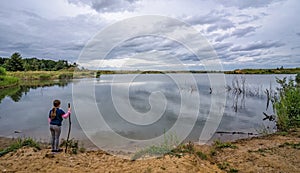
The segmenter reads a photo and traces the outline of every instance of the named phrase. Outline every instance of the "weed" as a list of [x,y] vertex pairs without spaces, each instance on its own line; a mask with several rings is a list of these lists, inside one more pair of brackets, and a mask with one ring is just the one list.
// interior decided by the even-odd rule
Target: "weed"
[[225,170],[230,166],[228,162],[224,162],[222,163],[218,163],[217,165],[219,169],[224,170]]
[[8,147],[2,150],[0,150],[0,157],[10,152],[11,152],[15,151],[24,146],[34,147],[35,149],[39,150],[41,149],[39,143],[34,140],[35,139],[30,138],[26,138],[22,139],[20,138],[18,139]]
[[290,146],[295,149],[300,149],[300,142],[298,143],[293,143],[285,142],[285,143],[278,146],[279,147],[283,147]]
[[214,143],[215,148],[217,149],[228,148],[236,149],[239,148],[235,145],[229,142],[222,142],[218,140],[217,139]]
[[78,150],[80,152],[85,152],[85,148],[83,147],[83,143],[81,147],[79,147],[79,141],[74,139],[73,137],[72,139],[71,139],[67,142],[66,140],[62,139],[60,146],[61,147],[66,147],[64,146],[68,145],[69,153],[74,154],[78,154]]
[[233,168],[230,168],[229,171],[226,172],[230,173],[238,173],[238,170]]
[[201,152],[202,151],[198,151],[197,150],[196,155],[203,160],[207,160],[207,155]]
[[210,150],[210,155],[212,156],[216,156],[217,154],[216,150],[214,148]]

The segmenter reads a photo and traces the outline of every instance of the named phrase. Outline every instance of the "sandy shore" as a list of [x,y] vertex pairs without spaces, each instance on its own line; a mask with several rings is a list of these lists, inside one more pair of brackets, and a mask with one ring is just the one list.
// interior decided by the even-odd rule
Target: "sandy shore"
[[[195,152],[200,151],[206,155],[208,159],[204,159],[195,154],[183,153],[182,157],[168,155],[158,158],[145,159],[133,161],[110,155],[102,151],[90,151],[74,155],[64,153],[52,154],[49,149],[36,150],[35,148],[24,147],[16,151],[0,157],[0,171],[5,172],[140,172],[229,172],[286,172],[293,173],[300,172],[300,128],[287,134],[275,134],[262,137],[258,137],[250,139],[239,140],[231,143],[237,147],[217,148],[214,145],[194,146]],[[5,138],[0,138],[0,148],[6,148],[13,140]]]

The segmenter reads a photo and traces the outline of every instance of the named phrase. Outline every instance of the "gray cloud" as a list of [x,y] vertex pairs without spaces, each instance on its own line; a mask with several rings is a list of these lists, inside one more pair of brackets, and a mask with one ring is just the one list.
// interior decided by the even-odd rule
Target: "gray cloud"
[[226,7],[236,7],[240,9],[252,8],[256,8],[265,7],[275,2],[283,1],[281,0],[229,0],[231,1],[223,0],[214,0],[218,3],[221,4]]
[[[184,2],[185,7],[181,1],[172,1],[167,3],[163,1],[152,2],[141,0],[70,0],[66,1],[52,0],[49,7],[43,2],[32,0],[11,0],[9,1],[0,1],[0,52],[0,56],[8,56],[17,51],[21,53],[23,57],[34,57],[53,59],[63,59],[75,60],[86,43],[98,32],[109,24],[119,19],[137,15],[150,14],[178,17],[195,27],[212,44],[221,60],[228,69],[248,67],[266,66],[277,63],[285,66],[289,65],[294,67],[300,65],[299,58],[300,51],[299,46],[299,19],[297,15],[299,10],[299,0],[271,0],[267,1],[253,0],[234,0],[230,1],[224,0],[201,1],[201,10],[195,7],[200,4],[195,1]],[[135,57],[139,59],[160,63],[167,62],[172,66],[172,59],[176,58],[184,63],[192,63],[197,64],[198,58],[189,52],[185,47],[174,41],[163,38],[146,36],[133,38],[117,46],[106,59],[117,63],[127,57]],[[145,26],[145,29],[153,28],[160,32],[164,30],[175,33],[180,26],[171,23],[164,26]],[[134,67],[146,63],[142,61],[137,63]],[[209,11],[213,6],[216,10]],[[258,64],[261,58],[265,60]],[[284,55],[285,51],[291,54]],[[278,17],[283,12],[284,16]],[[189,42],[193,38],[187,38]],[[163,6],[167,4],[167,9]]]
[[226,30],[230,28],[233,28],[235,25],[230,20],[224,19],[223,20],[219,20],[219,21],[215,23],[217,24],[212,24],[212,25],[208,27],[207,32],[211,32],[215,30],[221,29],[222,30]]
[[107,12],[126,11],[131,11],[134,9],[135,3],[139,0],[68,0],[70,3],[79,4],[81,3],[86,4],[90,6],[98,12]]
[[230,49],[230,50],[235,52],[236,51],[251,51],[259,49],[264,49],[275,48],[280,47],[286,45],[283,43],[271,41],[267,41],[263,42],[264,41],[259,41],[257,42],[253,42],[246,45],[242,45],[236,46]]
[[199,15],[188,17],[190,18],[185,19],[186,22],[193,25],[202,24],[213,24],[219,21],[220,20],[221,20],[225,17],[229,16],[229,14],[227,13],[221,13],[218,11],[212,10],[212,11],[208,13],[205,15]]
[[236,29],[236,30],[232,32],[231,36],[242,37],[248,35],[248,34],[253,32],[258,28],[256,27],[251,26],[244,28],[240,29]]

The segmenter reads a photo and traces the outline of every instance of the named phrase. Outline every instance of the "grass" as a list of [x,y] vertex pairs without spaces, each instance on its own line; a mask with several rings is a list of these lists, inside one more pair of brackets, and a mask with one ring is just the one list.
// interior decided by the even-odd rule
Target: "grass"
[[279,147],[284,147],[289,146],[295,149],[300,149],[300,142],[296,143],[292,143],[286,142],[283,144],[279,145]]
[[45,80],[64,79],[83,78],[86,77],[94,77],[94,72],[92,71],[70,71],[64,70],[62,71],[23,71],[11,72],[7,72],[7,74],[18,78],[22,80]]
[[200,151],[196,151],[196,153],[195,154],[200,158],[203,160],[207,160],[207,155]]
[[9,76],[0,76],[0,89],[1,89],[17,85],[19,83],[19,79],[15,77]]
[[32,147],[38,150],[40,150],[41,149],[40,144],[33,139],[31,138],[25,138],[23,139],[19,138],[8,147],[1,150],[0,151],[0,157],[1,157],[8,153],[13,152],[23,147],[23,146],[27,146]]
[[177,138],[176,135],[170,134],[169,135],[165,136],[167,135],[164,136],[164,141],[162,144],[154,145],[148,147],[137,152],[132,156],[131,160],[136,160],[145,156],[160,156],[166,154],[171,153],[174,148],[175,145],[176,147],[179,143]]
[[218,140],[216,140],[213,145],[214,145],[216,149],[220,149],[227,148],[237,149],[238,147],[235,145],[229,142],[222,142]]

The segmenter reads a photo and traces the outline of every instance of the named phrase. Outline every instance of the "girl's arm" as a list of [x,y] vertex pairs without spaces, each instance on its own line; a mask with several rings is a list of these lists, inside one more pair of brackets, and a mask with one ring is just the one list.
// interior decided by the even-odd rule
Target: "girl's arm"
[[50,125],[51,120],[52,119],[48,118],[48,122]]
[[61,116],[66,119],[67,118],[68,118],[71,112],[71,110],[69,109],[67,110],[69,111]]

